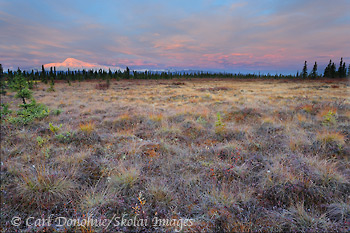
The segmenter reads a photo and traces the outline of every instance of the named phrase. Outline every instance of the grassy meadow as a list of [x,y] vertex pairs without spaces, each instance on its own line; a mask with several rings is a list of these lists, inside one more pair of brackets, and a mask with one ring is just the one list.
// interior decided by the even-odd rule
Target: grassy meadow
[[[345,80],[335,82],[324,80],[319,81],[215,79],[174,80],[112,80],[109,89],[99,88],[97,81],[72,82],[70,86],[64,82],[57,82],[54,86],[55,91],[46,92],[50,85],[39,83],[33,91],[36,102],[45,104],[51,111],[48,117],[31,122],[26,125],[14,124],[4,119],[1,125],[1,232],[23,231],[32,232],[218,232],[260,232],[285,231],[312,232],[344,232],[350,230],[350,113],[349,82]],[[34,224],[35,219],[50,217],[82,218],[92,216],[96,219],[110,219],[116,216],[124,216],[129,219],[158,219],[170,220],[165,224],[149,224],[145,226],[112,225],[106,228],[89,225],[60,226],[56,224]],[[15,111],[21,100],[14,98],[14,92],[8,92],[0,98],[2,103],[10,103],[10,108]],[[14,226],[11,221],[15,215],[22,219],[20,226]],[[28,226],[25,220],[32,216]]]

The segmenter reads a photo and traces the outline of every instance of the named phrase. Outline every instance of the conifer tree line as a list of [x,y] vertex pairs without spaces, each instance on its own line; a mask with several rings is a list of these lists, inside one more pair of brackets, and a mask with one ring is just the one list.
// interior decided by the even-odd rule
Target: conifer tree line
[[189,72],[170,72],[144,71],[131,71],[128,67],[123,71],[119,70],[113,71],[110,69],[106,71],[102,69],[96,70],[77,70],[71,71],[68,67],[68,71],[56,71],[56,67],[50,67],[50,69],[45,69],[43,64],[40,71],[36,70],[26,71],[21,71],[18,67],[17,71],[8,70],[4,74],[2,65],[0,63],[0,78],[2,83],[4,79],[12,79],[15,75],[19,73],[25,77],[29,81],[37,81],[39,80],[45,83],[53,82],[56,80],[65,80],[68,82],[73,81],[96,80],[109,80],[114,79],[118,80],[123,79],[161,79],[184,78],[261,78],[300,78],[305,79],[309,78],[312,79],[324,77],[327,78],[343,78],[350,75],[350,65],[346,68],[346,64],[341,57],[338,69],[335,63],[331,59],[329,62],[323,73],[319,73],[317,62],[314,63],[312,70],[308,73],[308,65],[306,60],[301,73],[297,72],[297,75],[287,75],[277,74],[273,75],[269,74],[243,74],[202,72],[203,71]]
[[317,62],[315,62],[312,70],[308,75],[307,61],[304,62],[303,70],[301,76],[304,78],[315,78],[319,77],[332,78],[342,78],[346,77],[350,75],[350,64],[348,68],[347,69],[345,61],[344,63],[342,58],[341,58],[338,70],[334,62],[331,59],[329,62],[323,73],[324,74],[318,74],[317,71]]

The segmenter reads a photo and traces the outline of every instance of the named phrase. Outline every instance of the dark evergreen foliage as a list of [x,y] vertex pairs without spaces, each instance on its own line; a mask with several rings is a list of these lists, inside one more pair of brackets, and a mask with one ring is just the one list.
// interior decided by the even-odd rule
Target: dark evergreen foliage
[[312,71],[310,75],[311,78],[316,78],[317,76],[317,63],[315,60],[315,63],[313,67]]
[[304,65],[302,73],[302,77],[304,78],[307,78],[308,73],[307,72],[307,60],[306,62],[305,60]]
[[346,65],[344,61],[343,63],[343,58],[341,58],[340,64],[338,70],[338,76],[341,78],[346,77]]
[[46,71],[45,70],[44,65],[42,65],[41,77],[41,81],[45,83],[46,85],[48,81],[47,78]]

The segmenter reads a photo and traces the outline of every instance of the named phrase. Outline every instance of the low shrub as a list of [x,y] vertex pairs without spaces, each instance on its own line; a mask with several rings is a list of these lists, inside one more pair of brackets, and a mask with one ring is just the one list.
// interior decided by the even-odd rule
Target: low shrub
[[72,138],[74,137],[74,131],[73,133],[69,132],[64,133],[56,134],[56,136],[55,136],[57,140],[61,143],[68,143],[72,142]]
[[13,111],[9,110],[9,106],[11,106],[7,103],[2,103],[0,106],[0,114],[1,120],[4,120],[5,119],[7,115],[11,114],[12,112]]
[[31,104],[26,104],[26,107],[21,109],[17,111],[16,116],[9,116],[7,119],[10,123],[15,124],[20,124],[25,125],[37,119],[42,119],[50,115],[50,110],[43,104],[39,104],[34,101],[33,100]]
[[225,133],[226,132],[226,128],[224,122],[223,124],[222,118],[220,113],[217,113],[217,119],[215,123],[215,133],[220,135],[221,134]]

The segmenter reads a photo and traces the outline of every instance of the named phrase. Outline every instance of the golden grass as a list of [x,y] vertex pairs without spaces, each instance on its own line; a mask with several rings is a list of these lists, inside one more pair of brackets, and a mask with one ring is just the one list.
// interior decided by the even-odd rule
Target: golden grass
[[118,119],[121,120],[126,121],[131,119],[131,118],[130,114],[126,113],[122,114],[121,117],[120,115]]
[[81,123],[80,122],[79,127],[82,132],[90,134],[91,133],[95,130],[95,123],[94,123],[90,121],[91,122]]
[[323,143],[324,144],[330,143],[334,142],[339,145],[344,145],[345,143],[345,137],[342,133],[338,132],[328,131],[319,131],[317,135],[317,140]]
[[309,104],[305,104],[307,105],[304,105],[300,108],[303,110],[308,113],[312,113],[313,109],[314,109],[313,105]]
[[161,122],[162,121],[164,117],[163,118],[163,114],[159,113],[157,114],[152,114],[148,117],[153,121],[157,122]]
[[302,114],[298,113],[296,116],[297,120],[300,122],[306,122],[307,120],[306,116]]

